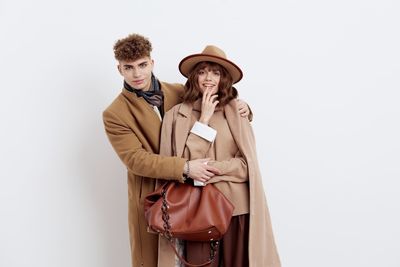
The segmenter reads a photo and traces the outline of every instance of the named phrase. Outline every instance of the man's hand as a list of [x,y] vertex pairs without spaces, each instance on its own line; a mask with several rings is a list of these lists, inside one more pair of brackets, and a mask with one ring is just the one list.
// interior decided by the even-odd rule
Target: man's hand
[[220,170],[214,167],[207,165],[207,162],[211,160],[208,158],[204,159],[200,159],[192,160],[188,162],[189,166],[189,172],[188,176],[193,179],[204,183],[208,181],[208,180],[216,175],[220,175]]
[[239,114],[243,117],[248,117],[250,113],[250,111],[249,107],[247,103],[239,99],[238,100],[237,105]]

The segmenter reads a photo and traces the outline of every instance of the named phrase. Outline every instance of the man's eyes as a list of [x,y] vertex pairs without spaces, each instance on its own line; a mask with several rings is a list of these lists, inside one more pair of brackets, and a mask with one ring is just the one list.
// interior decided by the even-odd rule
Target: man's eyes
[[[138,67],[142,69],[147,67],[148,65],[148,63],[142,63],[141,65],[140,63]],[[133,66],[124,66],[124,70],[132,70],[133,68]]]

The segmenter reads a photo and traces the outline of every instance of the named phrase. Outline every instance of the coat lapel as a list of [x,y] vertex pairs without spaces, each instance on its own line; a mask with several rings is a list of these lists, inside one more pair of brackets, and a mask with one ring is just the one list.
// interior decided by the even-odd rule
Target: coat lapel
[[[145,138],[151,146],[152,152],[157,153],[159,152],[159,148],[161,127],[161,123],[160,119],[154,110],[152,106],[147,103],[142,97],[138,97],[135,93],[130,92],[123,88],[122,94],[128,99],[131,104],[129,107],[134,118],[136,119],[139,130],[142,133],[147,133]],[[166,83],[160,82],[161,88],[164,94],[164,110],[165,112],[171,109],[175,105],[181,101],[181,95],[176,93],[179,92],[179,89],[169,86]]]
[[175,152],[176,156],[182,157],[183,155],[184,150],[186,141],[191,127],[191,116],[192,110],[193,108],[191,104],[187,103],[182,103],[180,107],[179,108],[177,116],[181,116],[181,118],[176,120],[176,122],[174,128],[174,139],[176,151]]
[[146,134],[146,138],[152,146],[153,152],[158,153],[159,149],[159,143],[161,127],[161,122],[158,116],[150,105],[141,97],[137,97],[137,95],[125,89],[124,88],[122,94],[129,99],[130,103],[131,103],[130,108],[131,112],[133,116],[136,120],[141,132]]

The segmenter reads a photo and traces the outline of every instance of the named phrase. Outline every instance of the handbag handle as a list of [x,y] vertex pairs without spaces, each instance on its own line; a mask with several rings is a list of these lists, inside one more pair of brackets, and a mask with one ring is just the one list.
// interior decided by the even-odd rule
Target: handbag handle
[[179,253],[176,249],[174,239],[172,236],[170,229],[171,227],[169,222],[168,205],[166,199],[166,187],[164,187],[161,192],[162,198],[162,208],[161,206],[162,214],[162,218],[164,222],[163,227],[164,227],[164,231],[163,236],[168,240],[170,245],[174,251],[176,255],[185,265],[193,267],[199,267],[203,266],[208,265],[213,262],[217,253],[218,253],[219,241],[211,241],[210,244],[211,248],[211,252],[210,259],[207,261],[201,264],[193,264],[186,261]]
[[[212,263],[215,258],[216,252],[214,252],[214,249],[217,250],[219,242],[218,241],[212,242],[211,241],[212,255],[209,260],[203,263],[199,264],[193,264],[186,261],[179,253],[176,249],[174,240],[172,238],[169,243],[171,247],[174,251],[176,255],[180,260],[182,262],[187,266],[196,267],[200,267],[208,265]],[[215,243],[216,245],[213,244]]]

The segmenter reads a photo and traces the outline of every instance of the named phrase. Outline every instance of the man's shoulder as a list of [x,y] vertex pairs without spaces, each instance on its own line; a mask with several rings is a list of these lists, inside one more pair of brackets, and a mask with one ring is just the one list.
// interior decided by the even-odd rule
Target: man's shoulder
[[161,87],[162,90],[166,90],[179,91],[183,91],[184,89],[184,85],[179,83],[170,83],[162,81],[160,81]]
[[159,81],[161,85],[161,89],[164,93],[165,99],[164,106],[165,110],[167,111],[172,107],[178,103],[182,102],[182,100],[184,92],[184,85],[177,83],[168,83]]

